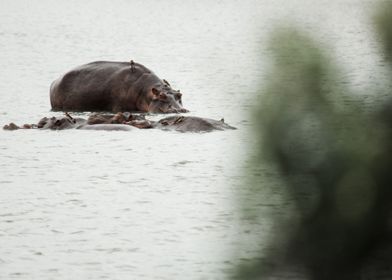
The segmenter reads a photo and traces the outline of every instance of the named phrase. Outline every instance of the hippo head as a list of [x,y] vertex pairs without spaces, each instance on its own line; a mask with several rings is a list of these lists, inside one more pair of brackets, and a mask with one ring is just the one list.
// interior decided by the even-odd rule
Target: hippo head
[[169,84],[165,80],[165,84],[157,87],[152,87],[152,93],[153,97],[151,102],[149,106],[149,110],[148,111],[156,113],[184,113],[189,111],[187,109],[183,108],[182,103],[182,94],[178,91],[171,88]]
[[58,130],[74,128],[76,125],[76,121],[67,117],[60,117],[62,118],[52,117],[51,118],[43,117],[39,122],[37,126],[38,128],[47,129]]

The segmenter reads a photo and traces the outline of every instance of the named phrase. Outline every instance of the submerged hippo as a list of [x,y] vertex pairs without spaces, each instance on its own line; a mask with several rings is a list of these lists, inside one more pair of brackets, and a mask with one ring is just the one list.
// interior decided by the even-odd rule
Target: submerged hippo
[[220,130],[235,129],[235,128],[225,123],[223,119],[219,121],[211,119],[191,116],[172,116],[156,121],[148,120],[142,115],[136,115],[128,113],[120,113],[114,114],[103,114],[95,113],[89,116],[88,120],[81,118],[74,118],[67,113],[62,117],[43,118],[36,124],[26,124],[20,127],[12,123],[3,127],[5,130],[28,129],[36,128],[41,129],[61,130],[68,129],[101,130],[121,130],[126,131],[131,130],[136,127],[141,129],[154,128],[165,130],[172,130],[182,132],[210,132],[216,130]]
[[139,115],[120,112],[116,114],[105,114],[95,113],[90,116],[87,121],[87,124],[125,124],[141,128],[156,128],[164,130],[172,130],[182,132],[208,132],[216,130],[220,130],[237,129],[225,123],[223,119],[217,120],[192,116],[175,115],[164,118],[158,121],[147,120],[144,115]]
[[173,130],[181,132],[210,132],[216,130],[237,129],[225,123],[223,119],[219,120],[220,121],[216,120],[191,116],[171,116],[166,118],[162,119],[157,122],[156,127],[165,130]]
[[[37,125],[30,125],[32,129],[33,128],[47,129],[58,130],[77,128],[86,124],[87,122],[85,119],[81,118],[75,118],[71,116],[67,113],[66,112],[64,117],[53,117],[49,118],[45,117],[40,120]],[[29,125],[24,125],[23,128],[28,128]]]
[[116,122],[119,118],[119,114],[114,115],[110,118],[101,121],[94,124],[88,124],[89,118],[88,120],[81,118],[75,118],[71,116],[67,113],[65,113],[65,116],[59,117],[45,117],[39,120],[38,124],[24,124],[23,126],[19,126],[13,123],[8,124],[3,127],[4,130],[30,129],[39,129],[62,130],[72,129],[93,130],[105,130],[109,131],[116,130],[128,131],[132,129],[131,125],[124,124],[121,122]]
[[53,82],[50,88],[50,101],[53,110],[66,111],[107,111],[116,112],[133,111],[163,113],[172,113],[189,112],[182,105],[182,95],[179,91],[172,89],[170,85],[166,80],[158,78],[153,72],[142,65],[134,62],[121,62],[97,61],[80,66],[70,71]]
[[[87,120],[82,118],[74,118],[67,113],[62,117],[42,118],[37,125],[37,128],[56,130],[73,129],[71,128],[86,130],[90,130],[123,131],[127,131],[132,130],[132,127],[126,122],[131,119],[132,119],[132,115],[128,113],[128,114],[119,113],[112,115],[106,115],[102,114],[101,118],[96,118],[96,114],[91,115]],[[26,127],[26,125],[23,126]],[[34,127],[34,125],[31,126]]]

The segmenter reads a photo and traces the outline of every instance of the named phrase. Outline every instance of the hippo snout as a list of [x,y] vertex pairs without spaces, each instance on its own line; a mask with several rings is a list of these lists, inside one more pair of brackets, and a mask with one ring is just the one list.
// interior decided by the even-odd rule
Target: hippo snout
[[174,100],[170,100],[170,97],[168,97],[167,100],[153,100],[150,104],[148,112],[161,113],[184,113],[189,112],[187,109],[183,108],[181,103]]

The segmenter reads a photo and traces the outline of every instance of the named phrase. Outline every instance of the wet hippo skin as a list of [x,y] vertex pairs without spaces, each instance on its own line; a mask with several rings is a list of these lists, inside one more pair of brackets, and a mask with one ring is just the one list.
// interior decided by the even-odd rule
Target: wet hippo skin
[[161,79],[150,70],[141,64],[133,62],[124,62],[98,61],[76,67],[53,82],[50,88],[50,99],[52,110],[59,111],[101,111],[118,112],[131,111],[165,113],[179,113],[188,111],[182,107],[182,95],[179,91],[172,89],[170,84],[166,80]]
[[73,129],[96,130],[120,130],[127,131],[138,128],[140,129],[153,128],[164,130],[171,130],[181,132],[209,132],[217,130],[231,130],[236,128],[225,123],[224,120],[216,120],[191,116],[174,115],[162,119],[158,121],[147,120],[144,115],[139,115],[120,112],[116,114],[108,114],[94,113],[90,115],[88,119],[76,118],[67,113],[61,117],[42,118],[37,124],[26,124],[22,126],[18,126],[13,123],[3,126],[3,130],[31,129],[45,129],[58,130]]

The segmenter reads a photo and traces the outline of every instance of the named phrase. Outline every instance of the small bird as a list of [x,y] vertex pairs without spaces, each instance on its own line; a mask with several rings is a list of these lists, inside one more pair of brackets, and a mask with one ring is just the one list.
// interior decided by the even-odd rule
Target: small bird
[[130,61],[131,67],[131,72],[135,72],[135,64],[133,60]]
[[67,112],[64,113],[67,118],[73,123],[76,123],[76,120]]
[[169,86],[170,86],[169,82],[167,80],[163,79],[163,82]]

